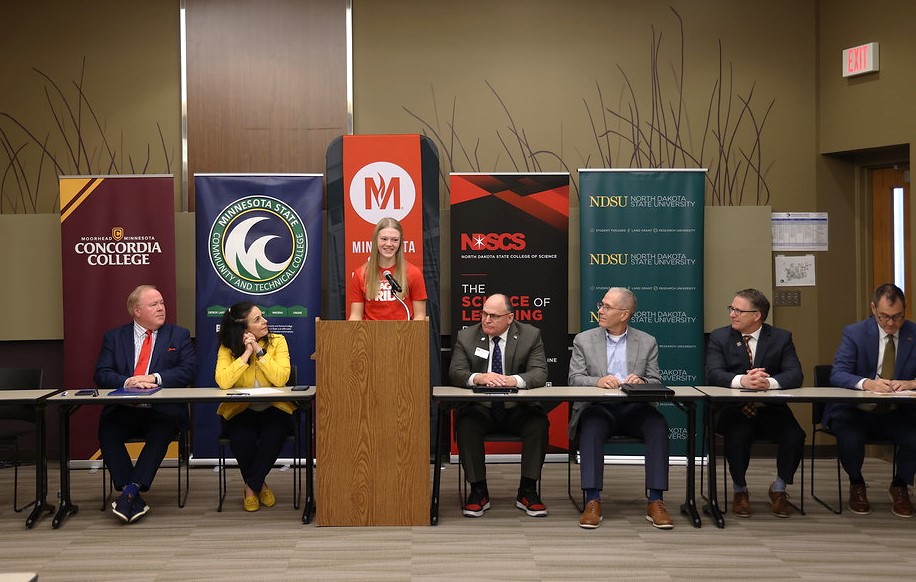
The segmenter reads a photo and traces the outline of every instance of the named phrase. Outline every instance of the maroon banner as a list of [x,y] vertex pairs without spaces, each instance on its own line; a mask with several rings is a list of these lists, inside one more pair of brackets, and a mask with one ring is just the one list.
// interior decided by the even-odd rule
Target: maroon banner
[[[85,176],[60,178],[64,350],[64,388],[92,387],[94,371],[104,332],[131,320],[126,303],[127,297],[138,284],[151,284],[157,286],[166,302],[167,322],[174,323],[177,315],[175,265],[174,179],[171,175],[143,176]],[[88,406],[75,413],[71,423],[71,459],[86,459],[97,451],[97,420],[102,407]]]

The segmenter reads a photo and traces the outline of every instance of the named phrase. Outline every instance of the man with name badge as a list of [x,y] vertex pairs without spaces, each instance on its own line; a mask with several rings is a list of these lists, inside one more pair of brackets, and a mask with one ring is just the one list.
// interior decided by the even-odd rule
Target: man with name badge
[[[513,306],[504,294],[493,294],[485,300],[481,314],[481,323],[459,331],[453,343],[449,376],[453,386],[529,389],[546,385],[548,368],[540,330],[533,326],[515,321]],[[518,435],[522,438],[521,475],[516,502],[517,507],[533,517],[547,516],[547,510],[539,496],[537,487],[548,444],[549,421],[545,409],[539,404],[501,402],[497,400],[490,403],[473,403],[459,408],[456,422],[457,444],[471,489],[463,509],[464,517],[479,517],[491,507],[486,478],[484,439],[487,434],[502,433]]]

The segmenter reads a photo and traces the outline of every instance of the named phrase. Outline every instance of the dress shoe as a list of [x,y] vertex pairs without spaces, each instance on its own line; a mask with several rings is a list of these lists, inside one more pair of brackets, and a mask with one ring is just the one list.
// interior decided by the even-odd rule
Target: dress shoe
[[897,516],[907,518],[913,517],[913,509],[908,488],[905,486],[900,486],[890,485],[889,492],[892,502],[892,513]]
[[731,510],[734,515],[738,517],[745,518],[751,517],[752,513],[749,498],[749,493],[745,491],[735,493],[733,498]]
[[266,484],[264,484],[258,496],[260,504],[266,507],[271,507],[275,505],[276,501],[274,493],[272,492]]
[[580,517],[579,526],[586,529],[593,529],[598,528],[603,518],[601,514],[601,502],[596,499],[587,503],[583,512]]
[[866,485],[864,484],[851,484],[848,505],[848,509],[852,512],[861,515],[866,515],[871,513],[870,503],[867,498],[866,491]]
[[772,515],[781,518],[788,518],[792,512],[792,507],[788,501],[788,496],[785,491],[775,491],[770,489],[768,493],[770,500],[770,511]]
[[260,502],[257,495],[251,495],[246,497],[245,495],[243,505],[245,511],[250,512],[258,511],[260,506]]
[[671,518],[667,511],[665,503],[663,500],[654,500],[656,501],[649,502],[647,506],[646,519],[655,527],[659,529],[672,529],[674,526]]

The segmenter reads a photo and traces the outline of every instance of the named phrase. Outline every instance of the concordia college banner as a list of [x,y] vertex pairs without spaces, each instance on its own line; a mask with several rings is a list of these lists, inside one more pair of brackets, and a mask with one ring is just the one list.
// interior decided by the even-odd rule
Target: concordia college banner
[[[668,385],[694,385],[703,382],[703,266],[705,170],[580,170],[581,312],[582,329],[597,326],[596,304],[610,286],[628,287],[637,295],[639,307],[631,322],[632,326],[656,336],[659,347],[659,363],[663,380]],[[671,430],[672,454],[686,454],[686,421],[683,414],[671,404],[663,403],[658,407],[665,415]]]
[[[215,386],[215,369],[218,347],[217,330],[226,308],[239,301],[250,300],[259,306],[268,320],[270,331],[284,335],[288,342],[292,364],[298,368],[297,384],[314,384],[315,318],[321,312],[321,279],[322,175],[196,175],[196,343],[198,367],[195,385]],[[216,458],[220,427],[215,405],[196,405],[194,417],[194,454],[199,457]]]
[[[106,331],[131,321],[126,302],[131,291],[140,284],[153,284],[160,290],[166,303],[168,322],[175,323],[177,315],[175,269],[174,180],[171,175],[145,175],[141,176],[77,176],[60,178],[64,352],[64,388],[91,387],[103,335]],[[87,459],[97,451],[97,424],[101,407],[89,406],[76,411],[71,422],[71,459]]]
[[[450,176],[451,204],[452,333],[479,322],[484,299],[490,294],[501,293],[508,295],[515,308],[515,320],[533,325],[541,330],[548,362],[549,381],[556,385],[566,385],[568,376],[568,270],[569,174],[473,174],[455,173]],[[568,441],[566,433],[568,415],[565,403],[550,412],[550,442],[552,450],[566,450]],[[488,446],[489,450],[505,451],[518,449],[517,445]]]

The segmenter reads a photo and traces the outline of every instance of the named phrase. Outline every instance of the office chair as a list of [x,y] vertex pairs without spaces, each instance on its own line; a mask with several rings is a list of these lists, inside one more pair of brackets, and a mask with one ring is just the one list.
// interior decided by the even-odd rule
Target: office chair
[[[301,421],[301,412],[298,406],[293,414],[294,422],[294,432],[287,436],[287,442],[292,444],[293,450],[293,509],[299,509],[301,501],[301,493],[303,488],[302,471]],[[221,513],[228,488],[227,481],[227,472],[226,451],[230,446],[230,439],[222,432],[218,437],[219,447],[218,467],[219,501],[217,511]],[[297,365],[291,365],[290,375],[286,386],[297,386]]]
[[[826,404],[814,402],[812,406],[812,441],[810,462],[811,474],[810,492],[813,498],[826,508],[836,514],[841,514],[843,509],[842,477],[840,460],[837,455],[836,462],[838,501],[838,509],[836,509],[815,494],[815,471],[816,437],[818,433],[835,436],[829,428],[821,423]],[[814,369],[815,377],[815,385],[819,387],[831,387],[830,378],[832,370],[832,365],[816,365]],[[891,478],[896,474],[897,447],[891,439],[867,439],[865,444],[882,445],[889,445],[893,447],[893,456]]]
[[[7,448],[13,452],[12,465],[14,469],[14,484],[13,505],[14,511],[18,513],[34,504],[35,500],[23,506],[18,507],[18,470],[21,463],[19,456],[19,439],[35,432],[36,428],[34,413],[29,406],[22,405],[0,405],[0,447]],[[0,389],[7,390],[23,390],[40,389],[42,381],[42,369],[14,368],[0,368]],[[31,411],[32,417],[29,421],[25,419]]]
[[[581,491],[582,503],[581,507],[573,495],[572,488],[572,465],[578,463],[578,438],[570,440],[569,444],[567,464],[567,490],[569,499],[580,513],[584,511],[585,503],[585,490]],[[605,446],[610,445],[615,446],[640,445],[644,445],[644,439],[622,435],[611,435],[605,442]]]
[[[188,403],[189,419],[187,426],[179,429],[178,433],[172,442],[177,442],[178,449],[177,466],[177,495],[179,508],[184,508],[189,490],[189,479],[191,440],[190,428],[193,424],[190,416],[192,409]],[[110,496],[114,490],[114,485],[107,473],[107,468],[104,457],[102,457],[102,483],[103,487],[100,511],[104,511],[110,507]],[[128,439],[125,443],[141,443],[145,441],[142,437]],[[184,475],[184,482],[182,488],[182,475]]]

